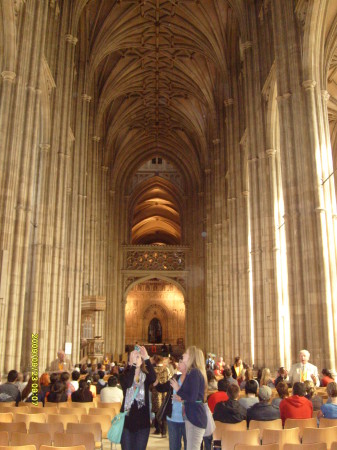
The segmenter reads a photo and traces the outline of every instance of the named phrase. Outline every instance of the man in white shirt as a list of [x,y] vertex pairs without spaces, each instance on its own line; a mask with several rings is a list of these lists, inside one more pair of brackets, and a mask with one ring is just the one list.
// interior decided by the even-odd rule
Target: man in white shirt
[[304,350],[300,350],[299,356],[300,362],[292,365],[289,374],[289,381],[292,385],[296,382],[303,382],[307,380],[313,381],[313,383],[319,388],[320,382],[317,367],[309,363],[310,354],[308,350],[302,349]]
[[100,401],[103,403],[107,403],[120,402],[122,405],[123,399],[123,391],[118,387],[117,386],[118,382],[118,378],[115,376],[110,376],[108,380],[108,386],[103,388],[100,392]]

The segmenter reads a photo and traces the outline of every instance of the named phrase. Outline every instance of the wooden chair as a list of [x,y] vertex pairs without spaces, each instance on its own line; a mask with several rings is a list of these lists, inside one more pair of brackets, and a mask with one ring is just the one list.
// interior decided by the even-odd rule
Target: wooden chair
[[298,427],[294,428],[280,430],[264,429],[262,435],[262,444],[269,444],[278,443],[281,450],[285,443],[296,444],[300,444],[300,440],[299,433],[300,431]]
[[302,439],[303,433],[303,429],[306,428],[317,428],[317,420],[316,418],[298,419],[289,418],[285,420],[284,428],[287,429],[294,428],[298,427],[300,430],[300,439]]
[[118,414],[116,410],[115,409],[97,408],[90,408],[89,411],[89,415],[106,415],[110,417],[110,420]]
[[121,408],[121,403],[119,402],[115,402],[107,403],[99,401],[97,403],[97,407],[100,408],[113,408],[117,410],[117,413],[119,413]]
[[76,415],[78,418],[78,422],[79,422],[82,415],[86,415],[87,413],[87,409],[83,407],[84,408],[75,408],[67,407],[69,408],[63,407],[61,407],[59,411],[59,414],[63,414]]
[[94,435],[95,447],[97,449],[101,448],[103,449],[101,425],[97,423],[90,423],[92,424],[84,423],[86,424],[81,423],[77,424],[73,423],[69,423],[67,426],[66,432],[68,433],[72,433],[76,434],[88,432],[92,433]]
[[336,427],[337,425],[337,419],[331,419],[322,417],[319,421],[319,428],[334,427]]
[[19,446],[28,445],[34,445],[36,446],[36,450],[39,450],[40,446],[43,445],[51,445],[52,443],[52,439],[50,433],[46,432],[38,433],[28,433],[13,432],[12,435],[11,441],[11,445]]
[[4,446],[8,446],[9,444],[9,433],[6,431],[0,431],[0,445]]
[[251,420],[249,423],[249,430],[254,429],[259,429],[260,431],[260,438],[262,441],[262,434],[264,429],[277,429],[281,430],[282,428],[282,420],[280,419],[277,419],[268,421],[263,421]]
[[[95,406],[94,402],[70,402],[64,405],[68,407],[69,408],[79,408],[83,409],[84,407],[86,410],[87,415],[88,413],[90,408],[96,407]],[[60,408],[62,408],[64,406],[60,404]]]
[[234,431],[246,431],[247,429],[247,422],[245,421],[240,422],[232,424],[228,423],[224,423],[219,421],[215,421],[215,425],[216,427],[213,433],[213,440],[221,440],[221,438],[223,431],[231,430]]
[[[47,408],[54,408],[56,406],[57,409],[59,409],[59,403],[51,402],[49,402],[45,401],[44,407]],[[61,404],[64,402],[60,403]]]
[[59,422],[55,423],[43,423],[31,422],[29,428],[29,433],[49,433],[51,437],[52,443],[54,440],[54,436],[56,432],[60,433],[64,433],[64,428],[63,424]]
[[337,441],[333,441],[335,442],[332,442],[330,450],[337,450]]
[[43,407],[43,403],[42,402],[38,402],[38,404],[36,407],[33,403],[27,402],[29,403],[20,401],[18,404],[18,406],[27,406],[29,408],[34,407],[32,408],[37,407]]
[[236,444],[247,444],[260,446],[260,438],[259,436],[260,432],[259,428],[254,430],[237,431],[229,430],[225,430],[221,437],[221,450],[233,450]]
[[13,413],[9,412],[1,412],[0,415],[0,423],[9,423],[13,422]]
[[274,444],[258,445],[240,444],[236,444],[234,448],[234,450],[260,450],[258,449],[267,450],[279,450],[279,444]]
[[29,411],[29,406],[27,405],[23,406],[10,406],[6,407],[6,412],[19,413],[28,413]]
[[302,444],[317,443],[323,442],[327,444],[327,449],[330,450],[332,442],[336,441],[337,433],[337,427],[330,427],[328,428],[305,428],[303,431]]
[[4,409],[11,406],[16,406],[16,402],[14,401],[10,401],[12,402],[1,402],[0,406],[0,410]]
[[327,445],[328,444],[320,442],[322,443],[304,444],[284,444],[283,449],[284,450],[327,450]]
[[45,407],[34,406],[29,409],[29,413],[33,413],[33,414],[37,413],[52,414],[58,414],[59,412],[59,410],[57,406],[49,407],[45,408]]
[[[12,446],[0,446],[0,450],[36,450],[36,449],[35,445],[30,445],[18,446],[14,446],[10,445]],[[54,448],[53,450],[55,450]],[[62,450],[64,450],[63,448]]]
[[82,433],[55,433],[54,440],[54,446],[59,447],[67,447],[79,445],[85,445],[86,450],[95,450],[95,446],[94,435],[88,432]]
[[13,422],[24,422],[26,425],[27,430],[29,429],[29,425],[32,421],[36,422],[45,423],[46,421],[46,415],[42,413],[35,414],[25,413],[14,413],[13,418]]
[[89,424],[94,423],[98,423],[101,425],[102,437],[103,439],[107,438],[107,434],[111,426],[111,421],[109,416],[105,415],[85,415],[81,417],[81,422],[79,423],[85,423]]
[[12,422],[13,423],[0,423],[0,432],[5,431],[9,434],[9,442],[11,442],[11,434],[14,432],[18,432],[25,433],[27,432],[26,425],[24,422],[20,422],[16,423]]
[[[81,445],[64,447],[59,447],[42,445],[40,448],[40,450],[86,450],[85,445]],[[17,449],[20,450],[22,449]],[[14,450],[16,450],[15,448]]]
[[67,424],[70,423],[79,423],[79,419],[77,415],[75,414],[48,414],[47,417],[47,423],[51,424],[52,423],[62,423],[65,430],[67,428]]

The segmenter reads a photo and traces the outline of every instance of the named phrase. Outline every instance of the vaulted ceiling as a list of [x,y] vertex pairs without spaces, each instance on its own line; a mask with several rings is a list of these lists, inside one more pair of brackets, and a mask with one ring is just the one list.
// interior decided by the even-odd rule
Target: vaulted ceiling
[[216,111],[224,98],[219,98],[219,85],[223,91],[230,89],[228,82],[233,48],[238,49],[238,28],[233,11],[226,0],[93,0],[88,3],[83,16],[82,26],[89,30],[88,83],[96,92],[97,111],[95,122],[96,135],[104,136],[105,147],[104,164],[118,169],[118,160],[123,166],[132,153],[137,158],[147,152],[161,154],[186,166],[186,171],[194,170],[194,177],[199,177],[208,163],[207,147],[208,141],[217,138],[218,128]]

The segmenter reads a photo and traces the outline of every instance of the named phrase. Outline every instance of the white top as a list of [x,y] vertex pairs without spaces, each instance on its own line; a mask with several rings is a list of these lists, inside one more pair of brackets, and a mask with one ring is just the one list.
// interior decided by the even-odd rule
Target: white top
[[122,403],[123,399],[123,392],[120,388],[116,387],[111,387],[107,386],[100,391],[100,400],[101,402],[106,403],[118,402]]
[[292,385],[296,382],[300,382],[303,374],[303,375],[305,379],[304,381],[308,380],[313,381],[310,375],[314,375],[316,378],[316,386],[319,386],[320,384],[319,376],[317,367],[312,364],[308,363],[304,365],[301,364],[303,363],[297,363],[292,365],[290,370],[289,373],[289,380]]

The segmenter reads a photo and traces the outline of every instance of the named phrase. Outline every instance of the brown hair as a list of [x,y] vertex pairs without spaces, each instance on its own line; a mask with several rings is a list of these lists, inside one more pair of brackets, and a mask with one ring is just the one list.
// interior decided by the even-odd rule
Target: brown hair
[[337,397],[337,383],[335,382],[330,382],[327,386],[327,392],[329,397]]
[[283,399],[289,396],[288,385],[286,382],[282,381],[278,383],[276,387],[276,391],[277,391],[280,398]]

